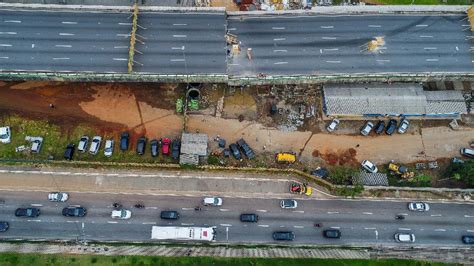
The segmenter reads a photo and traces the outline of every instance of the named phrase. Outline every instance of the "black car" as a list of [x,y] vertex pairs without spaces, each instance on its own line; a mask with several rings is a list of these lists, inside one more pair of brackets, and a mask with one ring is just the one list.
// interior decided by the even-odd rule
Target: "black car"
[[462,242],[465,244],[474,244],[474,235],[466,235],[462,236]]
[[150,144],[151,148],[151,153],[152,157],[157,157],[159,154],[159,145],[157,140],[156,139],[152,139],[154,140],[151,140]]
[[0,232],[4,232],[8,230],[9,226],[9,223],[4,221],[0,221]]
[[31,218],[38,217],[40,214],[40,209],[36,208],[17,208],[15,212],[15,216],[20,217],[33,217]]
[[339,230],[335,229],[327,229],[329,230],[324,230],[323,232],[323,236],[326,238],[340,238],[341,236],[341,232]]
[[392,135],[396,129],[397,127],[397,121],[393,119],[391,119],[388,123],[385,133],[388,135]]
[[128,150],[129,146],[129,133],[127,132],[122,132],[120,140],[120,150],[124,151]]
[[175,161],[176,160],[179,158],[180,153],[181,141],[177,140],[174,140],[172,143],[172,157]]
[[294,240],[295,236],[293,232],[289,231],[281,231],[277,232],[274,232],[273,235],[273,239],[276,240],[290,241]]
[[160,218],[163,219],[175,220],[179,219],[179,213],[176,211],[162,211],[160,215]]
[[255,214],[241,214],[240,217],[240,221],[243,222],[254,222],[254,223],[258,222],[259,216]]
[[317,168],[311,171],[311,175],[324,179],[328,178],[329,176],[329,170],[326,168],[321,167],[317,167]]
[[245,156],[249,159],[253,159],[255,157],[255,153],[254,152],[245,141],[244,139],[241,139],[237,141],[237,144],[239,147],[243,152]]
[[74,153],[75,149],[75,144],[68,144],[65,151],[64,155],[64,159],[68,160],[72,160],[73,158]]
[[87,212],[88,211],[84,208],[79,206],[69,206],[64,208],[63,207],[62,214],[63,216],[74,217],[82,217],[86,216]]
[[380,134],[384,131],[385,127],[385,122],[381,120],[380,120],[375,127],[375,132],[376,134]]
[[229,148],[232,154],[235,158],[235,159],[240,160],[242,159],[241,154],[236,144],[231,144],[230,143]]
[[143,155],[145,152],[146,144],[147,140],[145,136],[143,136],[139,138],[138,137],[136,149],[136,153],[139,155]]

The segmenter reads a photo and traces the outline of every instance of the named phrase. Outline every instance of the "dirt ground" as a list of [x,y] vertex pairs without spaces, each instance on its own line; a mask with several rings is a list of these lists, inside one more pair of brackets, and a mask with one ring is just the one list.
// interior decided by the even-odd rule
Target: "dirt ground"
[[235,4],[234,0],[211,0],[210,2],[210,6],[213,7],[225,7],[226,9],[226,11],[239,11],[239,7]]

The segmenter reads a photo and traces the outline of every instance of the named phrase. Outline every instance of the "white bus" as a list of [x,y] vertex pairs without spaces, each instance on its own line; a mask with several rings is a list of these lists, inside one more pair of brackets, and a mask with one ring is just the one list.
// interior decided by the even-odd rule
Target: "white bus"
[[151,239],[164,240],[184,240],[189,241],[187,240],[194,241],[215,241],[216,235],[216,227],[188,227],[166,226],[153,226],[152,228]]

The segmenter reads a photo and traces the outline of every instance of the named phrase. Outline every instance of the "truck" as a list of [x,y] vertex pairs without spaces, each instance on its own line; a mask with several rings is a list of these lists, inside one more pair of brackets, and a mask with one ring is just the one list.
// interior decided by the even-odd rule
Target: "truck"
[[192,241],[202,241],[211,242],[215,241],[216,237],[216,227],[194,227],[172,226],[152,226],[151,239],[162,240]]
[[290,190],[289,188],[290,193],[299,194],[304,194],[309,196],[312,195],[313,190],[312,187],[308,186],[306,183],[292,182],[290,185]]

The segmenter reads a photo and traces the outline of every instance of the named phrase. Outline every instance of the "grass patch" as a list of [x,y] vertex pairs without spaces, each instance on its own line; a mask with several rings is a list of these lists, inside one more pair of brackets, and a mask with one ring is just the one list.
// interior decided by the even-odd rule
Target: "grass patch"
[[50,265],[128,265],[148,265],[199,266],[210,266],[214,265],[225,266],[282,266],[305,265],[319,265],[344,266],[348,265],[355,266],[415,266],[430,266],[447,265],[442,263],[436,263],[410,260],[390,259],[374,260],[352,259],[316,259],[294,258],[231,258],[209,257],[169,257],[147,256],[108,256],[72,255],[30,254],[2,253],[0,256],[0,265],[6,266],[29,265],[33,262],[35,266]]

